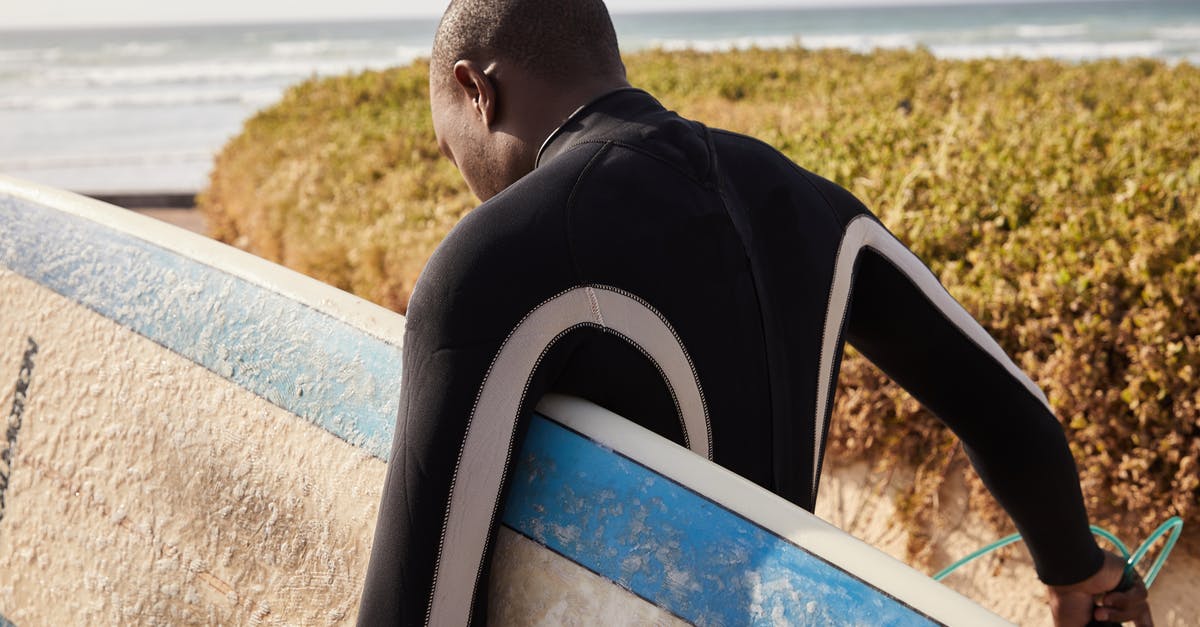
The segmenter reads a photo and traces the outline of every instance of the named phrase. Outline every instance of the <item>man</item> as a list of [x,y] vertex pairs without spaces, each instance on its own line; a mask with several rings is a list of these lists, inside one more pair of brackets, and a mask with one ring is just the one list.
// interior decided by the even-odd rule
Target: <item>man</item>
[[815,501],[828,418],[844,339],[848,340],[935,412],[962,440],[982,478],[1022,530],[1060,625],[1084,625],[1091,617],[1151,624],[1144,588],[1104,595],[1121,579],[1122,560],[1098,549],[1088,529],[1075,468],[1063,435],[1042,394],[914,256],[845,190],[799,167],[758,141],[682,119],[627,83],[611,21],[601,0],[454,0],[438,26],[430,69],[431,110],[440,147],[483,203],[454,229],[433,256],[414,290],[408,313],[400,410],[359,622],[457,624],[484,619],[486,572],[510,459],[536,400],[551,389],[589,398],[811,510]]

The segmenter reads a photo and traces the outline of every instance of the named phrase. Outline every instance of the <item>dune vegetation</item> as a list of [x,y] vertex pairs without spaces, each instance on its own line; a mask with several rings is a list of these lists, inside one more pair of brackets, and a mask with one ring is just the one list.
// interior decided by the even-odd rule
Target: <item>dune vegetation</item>
[[[1073,445],[1089,509],[1134,544],[1170,514],[1184,516],[1192,541],[1200,537],[1200,131],[1200,68],[1148,60],[1106,61],[1070,64],[1049,60],[940,60],[925,51],[880,51],[867,55],[831,50],[784,49],[714,53],[649,51],[627,57],[630,79],[683,115],[762,138],[804,166],[849,188],[934,269],[946,285],[1047,393]],[[440,239],[475,202],[451,165],[437,152],[428,112],[425,63],[390,70],[309,81],[291,88],[279,103],[256,114],[221,152],[201,204],[216,237],[402,312],[417,274]],[[936,492],[950,474],[966,472],[965,457],[947,430],[863,359],[851,353],[844,364],[829,447],[832,460],[864,458],[883,468],[900,464],[916,469],[916,485],[901,505],[915,532],[909,551],[922,554],[922,532],[937,518]],[[971,502],[1005,525],[974,477]]]

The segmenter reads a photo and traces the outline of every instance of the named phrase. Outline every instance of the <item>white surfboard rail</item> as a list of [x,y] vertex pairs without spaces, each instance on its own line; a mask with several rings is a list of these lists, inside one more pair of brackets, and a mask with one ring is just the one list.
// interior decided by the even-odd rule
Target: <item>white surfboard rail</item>
[[236,248],[129,210],[121,210],[107,203],[70,192],[0,174],[0,195],[21,199],[77,216],[152,243],[166,243],[174,252],[204,264],[212,266],[289,297],[375,335],[392,344],[402,348],[404,317],[397,313],[336,288]]

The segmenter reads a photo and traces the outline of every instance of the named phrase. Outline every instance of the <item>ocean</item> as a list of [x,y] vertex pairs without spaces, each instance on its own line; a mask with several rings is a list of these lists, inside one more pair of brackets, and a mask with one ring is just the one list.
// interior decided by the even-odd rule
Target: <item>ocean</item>
[[[308,78],[404,64],[429,53],[436,18],[332,23],[297,23],[44,30],[0,30],[0,173],[85,192],[195,191],[204,188],[213,156],[255,111],[276,101],[287,86]],[[842,47],[858,51],[923,46],[942,58],[1051,57],[1072,61],[1106,58],[1148,57],[1200,66],[1200,0],[1115,0],[1086,2],[836,9],[746,10],[614,15],[623,50],[649,48],[718,50],[755,46]]]

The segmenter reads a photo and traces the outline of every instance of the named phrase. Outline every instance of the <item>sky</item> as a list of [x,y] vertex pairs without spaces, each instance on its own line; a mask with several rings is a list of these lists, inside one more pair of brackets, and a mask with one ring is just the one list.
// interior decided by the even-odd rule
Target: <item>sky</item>
[[[14,28],[97,26],[112,25],[214,23],[269,21],[351,20],[364,18],[435,17],[441,14],[448,0],[204,0],[196,1],[164,0],[0,0],[0,30]],[[1011,2],[1015,0],[742,0],[608,0],[609,10],[615,13],[655,10],[687,10],[722,8],[831,6],[866,5],[959,4],[975,2]]]

